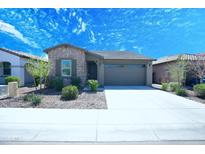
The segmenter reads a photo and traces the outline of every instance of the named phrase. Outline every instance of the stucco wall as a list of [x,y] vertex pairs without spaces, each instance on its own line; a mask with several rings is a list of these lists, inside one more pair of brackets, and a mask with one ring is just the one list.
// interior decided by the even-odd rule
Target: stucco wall
[[152,66],[152,62],[148,62],[146,65],[146,85],[151,86],[152,84],[152,79],[153,81],[152,76],[152,71],[153,73]]
[[23,67],[23,65],[21,63],[21,58],[15,55],[5,52],[1,50],[0,53],[1,54],[0,58],[0,62],[10,62],[11,64],[11,74],[12,76],[16,76],[20,78],[21,82],[21,85],[24,85],[24,73],[22,73]]
[[[62,47],[55,48],[49,51],[48,54],[48,58],[51,63],[52,67],[51,66],[50,76],[57,76],[60,68],[58,68],[57,64],[57,60],[63,59],[67,59],[76,60],[76,76],[81,78],[83,84],[84,83],[85,83],[87,75],[86,63],[85,56],[85,52],[79,49],[77,49],[70,47]],[[65,83],[69,83],[70,82],[70,78],[68,77],[66,78],[64,78]]]

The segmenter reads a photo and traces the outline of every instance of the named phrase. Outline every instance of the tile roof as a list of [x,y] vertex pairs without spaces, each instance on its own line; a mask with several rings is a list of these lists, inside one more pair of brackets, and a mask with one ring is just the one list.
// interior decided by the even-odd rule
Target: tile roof
[[0,48],[0,51],[2,51],[18,56],[24,58],[28,58],[40,60],[46,61],[48,61],[40,57],[26,53],[24,52],[12,50],[4,48]]
[[200,58],[200,60],[205,60],[205,56],[204,56],[197,54],[178,54],[180,55],[175,55],[163,57],[158,59],[158,60],[153,62],[153,65],[165,63],[173,61],[175,61],[179,58],[181,57],[182,60],[198,60],[196,59]]

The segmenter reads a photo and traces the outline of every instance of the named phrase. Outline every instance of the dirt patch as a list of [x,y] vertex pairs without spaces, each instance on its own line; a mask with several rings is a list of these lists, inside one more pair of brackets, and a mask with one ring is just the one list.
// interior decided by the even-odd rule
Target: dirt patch
[[16,98],[9,98],[0,100],[0,107],[12,107],[29,108],[35,108],[32,106],[33,105],[29,102],[27,102],[23,101],[23,96],[29,93],[33,92],[37,94],[43,95],[42,103],[39,105],[35,107],[36,108],[51,108],[70,109],[107,109],[107,107],[105,95],[104,91],[99,91],[95,93],[89,92],[80,92],[80,93],[77,99],[75,100],[64,101],[59,98],[61,97],[60,93],[52,89],[44,89],[40,91],[35,91],[35,88],[31,87],[22,87],[24,88],[20,88],[19,91],[20,96]]

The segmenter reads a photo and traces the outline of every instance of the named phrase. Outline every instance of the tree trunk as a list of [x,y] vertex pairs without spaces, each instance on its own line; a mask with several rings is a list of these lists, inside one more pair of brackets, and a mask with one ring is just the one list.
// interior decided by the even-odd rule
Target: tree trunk
[[37,92],[37,89],[35,77],[33,77],[35,89]]

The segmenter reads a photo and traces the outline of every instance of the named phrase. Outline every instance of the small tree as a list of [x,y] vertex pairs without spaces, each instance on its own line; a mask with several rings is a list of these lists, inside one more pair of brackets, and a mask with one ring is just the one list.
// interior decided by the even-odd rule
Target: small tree
[[[26,69],[31,76],[33,77],[34,82],[35,86],[36,84],[37,86],[36,79],[39,78],[40,89],[42,89],[42,84],[45,84],[50,71],[51,66],[50,62],[47,62],[42,60],[30,59],[26,65]],[[37,87],[36,88],[37,90]]]
[[179,87],[180,86],[183,84],[186,77],[187,66],[187,62],[184,60],[182,60],[181,56],[179,56],[175,64],[171,65],[168,65],[168,72],[170,73],[171,77],[171,79],[178,83]]
[[200,83],[204,82],[203,81],[203,78],[205,74],[205,57],[200,56],[196,56],[195,59],[189,62],[189,70],[192,71],[192,72],[196,77],[200,79]]

